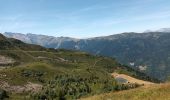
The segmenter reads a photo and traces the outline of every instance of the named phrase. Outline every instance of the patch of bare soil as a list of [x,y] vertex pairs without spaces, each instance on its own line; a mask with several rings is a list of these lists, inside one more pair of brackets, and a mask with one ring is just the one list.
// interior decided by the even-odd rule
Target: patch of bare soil
[[0,67],[2,65],[6,65],[15,63],[15,61],[11,58],[3,56],[0,55]]
[[145,85],[151,85],[155,84],[155,83],[150,82],[137,79],[130,76],[124,74],[112,73],[112,76],[115,78],[121,78],[127,80],[126,84],[127,83],[135,83]]

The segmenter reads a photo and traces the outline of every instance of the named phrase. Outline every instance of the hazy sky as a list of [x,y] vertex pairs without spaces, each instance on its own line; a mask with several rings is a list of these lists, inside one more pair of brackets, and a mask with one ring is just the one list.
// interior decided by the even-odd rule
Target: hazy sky
[[148,29],[152,30],[162,28],[166,28],[170,27],[170,0],[0,0],[0,32],[13,32],[26,33],[43,34],[55,36],[65,36],[82,38],[87,37],[91,37],[107,35],[124,32],[132,32],[130,31],[138,32],[142,32]]

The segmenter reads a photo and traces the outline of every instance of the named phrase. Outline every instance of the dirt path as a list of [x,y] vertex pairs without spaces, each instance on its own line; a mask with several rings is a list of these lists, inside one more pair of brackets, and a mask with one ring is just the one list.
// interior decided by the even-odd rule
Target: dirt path
[[93,65],[92,67],[95,67],[98,62],[102,60],[103,59],[98,59],[100,60],[96,60]]
[[127,80],[127,84],[129,82],[130,83],[134,83],[147,85],[151,85],[156,84],[151,82],[150,82],[137,79],[130,76],[124,74],[112,73],[112,76],[115,78],[122,78],[126,80]]

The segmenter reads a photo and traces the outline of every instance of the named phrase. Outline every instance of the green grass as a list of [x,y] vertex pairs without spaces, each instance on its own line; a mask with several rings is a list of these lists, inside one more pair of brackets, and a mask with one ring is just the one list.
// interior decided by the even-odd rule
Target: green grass
[[[84,89],[87,88],[86,85],[89,86],[91,92],[87,93],[82,91],[82,93],[78,94],[78,89],[75,96],[67,94],[66,93],[65,98],[71,98],[69,99],[77,98],[83,95],[87,95],[99,93],[103,93],[104,91],[105,84],[110,84],[114,85],[110,87],[112,87],[116,84],[114,80],[107,71],[108,67],[104,65],[106,64],[98,64],[99,62],[95,64],[96,60],[104,60],[103,63],[107,63],[107,65],[112,66],[113,69],[118,63],[111,59],[106,58],[102,57],[93,56],[83,52],[66,51],[60,50],[62,51],[26,51],[22,52],[17,50],[0,50],[0,54],[6,56],[10,57],[14,59],[19,62],[20,62],[19,65],[1,70],[0,69],[0,73],[2,73],[6,75],[6,77],[2,77],[1,76],[0,81],[4,81],[10,84],[11,85],[24,85],[30,82],[41,84],[47,89],[51,89],[50,88],[52,85],[54,89],[58,89],[57,90],[56,93],[60,93],[58,92],[57,91],[61,91],[60,87],[61,88],[65,88],[68,84],[69,88],[72,88],[80,89]],[[59,60],[58,58],[62,58],[66,60],[68,60],[64,62]],[[16,97],[20,97],[15,93],[10,96]],[[35,94],[38,95],[45,94],[43,93],[47,90],[43,90],[40,94]],[[44,59],[38,59],[39,56],[43,57],[47,57]],[[53,80],[53,84],[49,83]],[[108,63],[107,60],[111,60]],[[56,80],[56,77],[60,77],[58,78]],[[75,82],[73,81],[71,80],[75,80]],[[27,96],[29,95],[31,94],[27,94]],[[38,97],[33,96],[36,98]],[[64,83],[62,82],[65,81]],[[105,82],[107,83],[102,83]],[[25,98],[24,94],[23,95]]]

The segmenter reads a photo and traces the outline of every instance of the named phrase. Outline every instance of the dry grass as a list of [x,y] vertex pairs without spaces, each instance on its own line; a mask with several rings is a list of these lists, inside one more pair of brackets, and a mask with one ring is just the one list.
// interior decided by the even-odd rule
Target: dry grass
[[107,93],[103,94],[90,97],[81,99],[82,100],[170,100],[170,83],[165,83],[167,84],[159,84],[149,85],[138,88],[130,90],[128,90],[117,92]]

